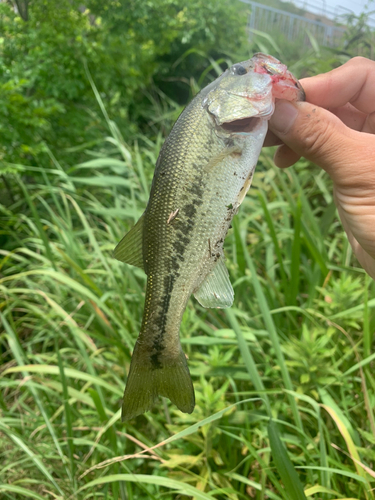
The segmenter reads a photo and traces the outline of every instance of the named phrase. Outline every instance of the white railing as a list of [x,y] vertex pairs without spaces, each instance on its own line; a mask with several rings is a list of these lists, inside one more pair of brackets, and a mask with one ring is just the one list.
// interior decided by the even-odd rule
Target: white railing
[[254,30],[265,32],[272,35],[276,32],[281,32],[290,40],[300,40],[309,45],[310,41],[308,33],[314,37],[318,43],[324,46],[336,47],[341,44],[345,30],[342,26],[338,26],[331,20],[323,16],[321,20],[311,19],[310,18],[271,7],[249,0],[240,0],[251,6],[251,12],[248,25],[250,38],[253,37]]

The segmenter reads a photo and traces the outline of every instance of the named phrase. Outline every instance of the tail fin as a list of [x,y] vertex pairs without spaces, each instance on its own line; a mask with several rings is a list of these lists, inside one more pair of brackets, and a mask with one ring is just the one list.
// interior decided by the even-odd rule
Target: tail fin
[[195,402],[194,389],[187,364],[185,355],[180,347],[178,357],[164,364],[159,368],[154,368],[151,363],[145,361],[144,357],[141,353],[137,343],[132,358],[131,365],[125,390],[122,408],[122,421],[128,420],[151,409],[159,395],[169,398],[182,412],[189,413],[193,413]]

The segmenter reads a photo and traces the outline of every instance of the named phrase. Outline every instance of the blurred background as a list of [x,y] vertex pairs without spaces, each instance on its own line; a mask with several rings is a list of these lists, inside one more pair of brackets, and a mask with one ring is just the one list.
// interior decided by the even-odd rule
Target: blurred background
[[161,145],[181,111],[194,95],[230,65],[261,51],[277,57],[299,78],[328,71],[357,56],[375,59],[375,2],[328,0],[304,2],[219,0],[1,0],[0,8],[0,499],[218,499],[375,499],[375,421],[374,286],[353,257],[335,210],[329,178],[305,159],[283,173],[274,167],[271,148],[262,152],[251,189],[233,223],[225,243],[227,262],[235,293],[235,305],[228,311],[204,310],[193,299],[189,302],[180,331],[196,390],[197,405],[193,415],[182,414],[165,399],[148,413],[122,425],[119,411],[132,351],[142,318],[145,278],[141,270],[113,260],[113,247],[138,219],[147,203],[154,168]]

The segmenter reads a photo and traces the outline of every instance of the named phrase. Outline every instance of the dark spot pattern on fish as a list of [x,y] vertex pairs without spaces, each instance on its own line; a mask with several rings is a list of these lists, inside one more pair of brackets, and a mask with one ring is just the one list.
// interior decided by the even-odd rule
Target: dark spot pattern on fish
[[162,365],[160,357],[165,348],[164,339],[166,331],[166,326],[168,315],[167,315],[169,308],[174,282],[179,275],[179,273],[173,273],[175,274],[170,274],[164,277],[164,281],[163,285],[164,291],[162,300],[160,302],[159,313],[153,322],[154,327],[158,328],[158,332],[153,339],[152,348],[153,351],[150,358],[153,369],[162,369]]
[[[171,267],[173,271],[177,271],[180,269],[180,265],[178,261],[176,256],[174,255],[172,255],[170,262]],[[169,260],[167,258],[166,261],[167,259],[166,266],[169,264]],[[183,258],[179,260],[184,260]]]
[[192,201],[192,204],[196,206],[201,206],[203,204],[203,200],[201,199],[194,198]]
[[181,236],[181,241],[186,247],[190,242],[190,238],[186,236],[182,235]]
[[189,218],[191,219],[192,218],[195,216],[197,211],[196,210],[195,206],[191,203],[184,206],[181,211]]
[[162,369],[162,365],[159,358],[160,357],[160,353],[158,351],[150,356],[151,364],[153,369]]
[[190,234],[193,229],[195,224],[194,225],[194,220],[190,219],[186,221],[179,220],[178,223],[176,234],[177,236],[182,237]]
[[184,255],[178,255],[179,260],[182,262],[185,260],[183,256]]
[[186,190],[189,192],[197,196],[201,199],[203,197],[204,193],[203,185],[202,188],[200,184],[201,183],[194,183],[193,185]]
[[181,243],[182,242],[178,240],[173,243],[173,248],[175,249],[178,258],[184,254],[186,246]]

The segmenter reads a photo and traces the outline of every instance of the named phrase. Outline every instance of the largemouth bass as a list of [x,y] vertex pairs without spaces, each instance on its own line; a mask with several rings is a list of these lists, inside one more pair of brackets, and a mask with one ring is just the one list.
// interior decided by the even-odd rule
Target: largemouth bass
[[157,161],[148,204],[144,213],[136,224],[117,246],[113,254],[118,260],[143,268],[147,275],[147,282],[143,320],[133,354],[122,406],[122,420],[128,420],[150,409],[159,395],[169,398],[182,412],[191,413],[195,405],[194,390],[185,355],[181,347],[179,336],[180,323],[189,297],[193,294],[203,307],[226,308],[232,305],[234,294],[224,260],[223,243],[231,222],[250,186],[255,168],[268,128],[268,120],[273,113],[275,99],[302,100],[305,95],[299,83],[282,63],[273,57],[258,53],[252,59],[233,65],[197,95],[181,114],[164,144]]

